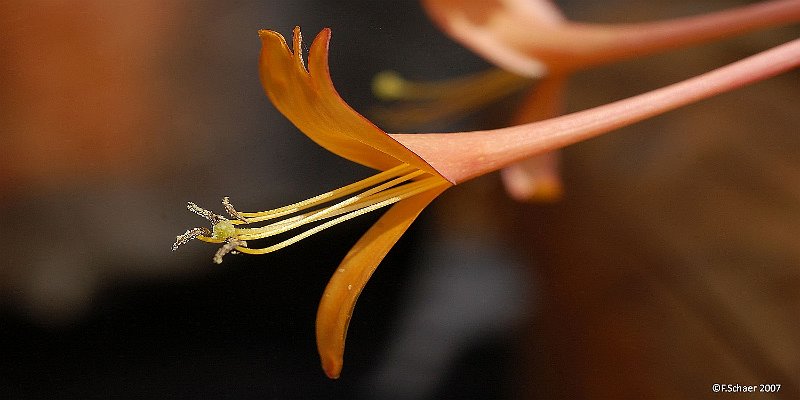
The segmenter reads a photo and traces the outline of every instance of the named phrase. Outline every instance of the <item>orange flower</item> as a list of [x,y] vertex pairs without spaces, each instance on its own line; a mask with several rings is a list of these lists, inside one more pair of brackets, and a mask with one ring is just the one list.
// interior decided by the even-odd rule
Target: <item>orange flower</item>
[[429,134],[398,134],[390,135],[425,160],[443,176],[455,184],[504,168],[513,163],[576,143],[684,106],[791,70],[800,66],[800,38],[704,74],[649,92],[586,110],[541,121],[498,129],[483,131]]
[[[278,250],[339,223],[386,206],[393,205],[355,245],[337,268],[322,296],[317,317],[317,340],[324,371],[331,378],[338,377],[341,370],[346,332],[357,298],[379,263],[425,207],[452,184],[419,157],[396,141],[350,107],[337,93],[329,76],[328,61],[329,29],[324,29],[311,44],[307,69],[302,57],[300,29],[295,27],[292,52],[281,34],[267,30],[258,31],[262,44],[260,63],[260,76],[266,93],[276,108],[310,138],[333,153],[352,161],[382,171],[372,177],[295,204],[264,212],[238,212],[225,197],[223,203],[232,220],[189,203],[189,209],[208,219],[213,224],[213,229],[195,228],[178,237],[173,248],[195,238],[208,242],[224,244],[213,258],[218,264],[227,252],[262,254]],[[248,244],[315,223],[319,224],[282,242],[261,248],[253,248]],[[281,217],[285,219],[259,227],[240,227]]]
[[[381,171],[372,177],[285,207],[259,212],[238,212],[225,197],[222,202],[231,219],[189,203],[189,209],[210,221],[213,228],[194,228],[177,237],[173,249],[194,239],[222,245],[213,259],[219,264],[228,252],[264,254],[286,247],[332,226],[383,207],[392,206],[351,249],[334,273],[323,294],[317,314],[317,343],[324,371],[332,379],[341,373],[347,328],[358,296],[379,263],[424,208],[447,188],[475,177],[495,171],[517,161],[613,130],[707,97],[783,72],[800,64],[800,39],[788,44],[693,79],[648,93],[593,109],[545,121],[495,130],[444,134],[387,134],[349,107],[335,91],[329,75],[327,58],[330,30],[325,28],[310,46],[308,69],[302,59],[300,29],[294,28],[293,52],[279,33],[266,30],[259,31],[263,46],[260,61],[261,80],[266,93],[275,106],[307,136],[335,154]],[[261,248],[253,248],[249,244],[308,225],[316,225],[286,240]],[[278,218],[284,219],[258,227],[242,227]]]
[[703,15],[645,23],[619,24],[597,24],[568,21],[556,6],[545,0],[423,0],[424,7],[434,21],[452,37],[502,68],[520,75],[538,78],[548,74],[569,72],[621,60],[731,36],[750,31],[800,21],[800,2],[793,0],[768,1]]
[[423,160],[393,139],[347,105],[333,88],[328,69],[328,50],[330,30],[325,28],[313,42],[309,51],[308,73],[304,68],[301,53],[301,36],[299,28],[295,28],[292,54],[281,35],[272,31],[259,31],[263,44],[260,66],[262,83],[273,104],[304,133],[319,144],[334,153],[358,163],[382,170],[389,170],[399,167],[414,171],[404,176],[419,173],[418,182],[405,185],[421,185],[418,195],[399,193],[390,198],[406,197],[381,217],[355,245],[340,264],[323,293],[317,316],[317,341],[324,371],[331,378],[338,377],[341,371],[346,332],[356,299],[379,263],[424,208],[436,197],[452,185]]
[[[526,98],[511,123],[518,124],[547,119],[561,114],[562,100],[567,79],[572,72],[604,64],[718,39],[763,28],[772,27],[800,20],[800,2],[793,0],[769,1],[699,16],[645,23],[627,24],[594,24],[569,21],[554,4],[546,0],[422,0],[423,6],[434,21],[453,38],[503,69],[519,75],[541,80]],[[558,169],[558,153],[545,153],[506,167],[501,173],[507,192],[517,200],[553,200],[560,197],[562,190]],[[486,93],[504,94],[475,79],[484,102],[492,99]]]

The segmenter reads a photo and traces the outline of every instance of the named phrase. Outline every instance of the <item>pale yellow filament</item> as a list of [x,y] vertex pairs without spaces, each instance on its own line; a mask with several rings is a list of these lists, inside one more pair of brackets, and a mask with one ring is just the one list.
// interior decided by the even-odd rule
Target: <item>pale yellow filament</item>
[[427,178],[418,182],[408,184],[403,186],[403,190],[393,197],[382,196],[383,200],[375,202],[369,205],[362,207],[333,219],[274,245],[263,248],[258,248],[236,247],[236,251],[249,254],[264,254],[276,251],[282,249],[321,231],[337,224],[381,208],[395,203],[404,199],[434,188],[443,184],[443,180],[435,178]]
[[[288,217],[261,227],[249,228],[235,228],[229,237],[219,237],[197,236],[199,240],[212,243],[226,243],[236,245],[232,240],[242,242],[263,239],[293,230],[307,224],[325,220],[327,221],[271,246],[260,248],[251,248],[241,245],[234,247],[235,251],[251,254],[265,254],[284,248],[330,227],[364,214],[371,212],[436,187],[445,183],[444,179],[432,176],[418,180],[412,181],[426,173],[407,164],[403,164],[347,186],[286,206],[262,212],[235,212],[245,221],[233,221],[225,220],[221,223],[242,225],[288,216]],[[331,202],[360,191],[361,192],[329,206],[289,217],[294,213]]]
[[424,173],[423,171],[417,170],[413,172],[374,187],[359,194],[324,209],[298,216],[302,218],[294,217],[292,222],[286,221],[282,221],[262,227],[256,228],[244,228],[236,230],[237,237],[243,240],[251,240],[260,239],[279,234],[314,221],[326,218],[337,210],[360,201],[380,192],[398,185]]
[[390,178],[396,177],[407,173],[416,169],[407,164],[400,165],[349,185],[315,196],[306,200],[278,208],[270,210],[258,212],[240,212],[239,214],[247,219],[245,222],[233,221],[237,224],[258,222],[276,218],[294,213],[314,206],[323,202],[330,201],[356,192],[363,189],[385,181]]
[[393,72],[381,72],[373,78],[373,91],[378,97],[399,102],[385,107],[380,107],[373,110],[373,115],[384,123],[383,125],[395,130],[405,130],[434,122],[455,118],[467,112],[472,112],[508,96],[532,84],[533,80],[498,69],[493,69],[470,75],[441,81],[423,82],[410,81]]

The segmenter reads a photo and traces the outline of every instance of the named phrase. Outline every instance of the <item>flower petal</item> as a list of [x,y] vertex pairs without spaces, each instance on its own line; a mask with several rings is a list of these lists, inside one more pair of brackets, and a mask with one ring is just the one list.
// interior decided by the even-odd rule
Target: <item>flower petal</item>
[[502,181],[507,192],[513,199],[523,202],[554,202],[561,199],[564,191],[559,169],[560,155],[559,151],[551,151],[524,160],[503,168],[501,172]]
[[[559,166],[560,156],[558,150],[537,155],[506,167],[501,172],[501,177],[507,192],[515,199],[519,201],[531,201],[550,202],[560,199],[563,193],[563,185],[560,177]],[[567,75],[553,74],[543,78],[529,94],[514,117],[513,124],[523,124],[547,119],[561,115],[563,107],[563,100]]]
[[301,31],[297,26],[294,31],[293,43],[294,51],[290,51],[283,36],[277,32],[266,30],[258,31],[262,42],[262,50],[259,65],[261,81],[267,95],[278,110],[312,140],[339,156],[372,168],[383,170],[406,163],[431,173],[437,174],[427,163],[397,142],[349,106],[337,93],[330,78],[328,67],[328,50],[331,29],[323,29],[312,43],[309,53],[308,71],[304,65],[301,52]]
[[[493,1],[477,0],[423,0],[422,4],[432,19],[443,30],[456,40],[501,68],[523,76],[537,78],[546,75],[548,71],[548,65],[535,54],[528,52],[527,43],[521,43],[524,37],[530,40],[541,40],[540,35],[550,29],[558,29],[563,19],[559,10],[551,3],[544,1],[497,0]],[[526,33],[519,36],[521,30]]]
[[763,1],[758,3],[700,15],[652,22],[625,24],[596,24],[572,22],[563,18],[558,9],[546,0],[424,0],[423,5],[433,20],[453,38],[502,68],[526,76],[536,77],[553,70],[569,71],[705,42],[751,31],[793,23],[800,17],[800,3],[794,0]]
[[317,343],[323,369],[328,377],[336,379],[342,370],[344,347],[347,330],[357,298],[379,263],[425,207],[450,185],[444,185],[399,202],[384,214],[365,234],[350,251],[339,266],[329,282],[323,294],[318,310],[316,323]]

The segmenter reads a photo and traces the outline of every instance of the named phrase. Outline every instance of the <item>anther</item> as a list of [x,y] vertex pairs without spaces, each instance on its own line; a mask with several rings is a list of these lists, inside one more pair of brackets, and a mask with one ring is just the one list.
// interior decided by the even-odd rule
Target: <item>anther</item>
[[208,229],[203,227],[193,228],[188,230],[183,234],[176,237],[176,242],[172,246],[172,251],[177,250],[179,246],[186,244],[190,241],[195,239],[200,236],[208,236],[212,233]]
[[227,218],[200,207],[196,204],[192,202],[187,202],[187,209],[204,218],[214,224],[227,220]]
[[[313,197],[309,199],[271,210],[256,212],[238,212],[227,197],[222,198],[222,204],[232,220],[202,208],[191,202],[186,205],[189,210],[211,222],[212,228],[194,228],[177,237],[173,249],[194,239],[222,245],[212,259],[216,263],[221,263],[224,256],[229,253],[265,254],[281,249],[338,224],[369,212],[385,207],[422,192],[433,189],[444,182],[441,178],[431,177],[415,180],[426,173],[407,164],[402,164],[349,185]],[[280,242],[263,248],[250,248],[247,241],[265,239],[313,223],[319,224]],[[284,218],[260,227],[237,227],[237,226],[275,219]]]
[[247,219],[241,213],[237,211],[231,203],[229,197],[225,196],[222,200],[222,204],[228,214],[233,218],[241,221],[247,223]]
[[229,253],[237,254],[238,253],[234,250],[238,247],[246,247],[248,242],[231,237],[218,249],[213,258],[213,262],[216,264],[222,264],[223,256]]

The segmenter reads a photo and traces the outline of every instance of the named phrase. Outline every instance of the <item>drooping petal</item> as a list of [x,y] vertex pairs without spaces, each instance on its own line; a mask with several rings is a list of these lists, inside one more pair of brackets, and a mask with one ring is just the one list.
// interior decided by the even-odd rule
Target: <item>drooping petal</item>
[[731,36],[759,29],[797,22],[800,17],[800,3],[795,0],[783,0],[767,1],[712,13],[669,20],[634,24],[593,24],[572,22],[561,18],[557,9],[548,0],[422,0],[425,8],[435,22],[456,40],[501,67],[518,74],[536,77],[553,70],[573,70]]
[[560,160],[560,152],[556,150],[538,155],[513,164],[501,170],[501,178],[507,193],[514,199],[521,202],[555,202],[562,198],[564,190],[559,168]]
[[365,234],[350,251],[339,266],[329,282],[323,294],[318,310],[316,323],[317,343],[323,369],[329,378],[338,378],[342,368],[345,339],[348,327],[357,298],[380,262],[425,207],[450,185],[444,185],[399,202],[384,214]]
[[383,170],[406,163],[431,173],[437,174],[427,163],[397,142],[349,106],[337,93],[330,78],[328,67],[328,52],[330,29],[323,29],[313,42],[309,51],[308,71],[302,59],[300,28],[294,29],[293,53],[289,48],[283,36],[276,32],[268,30],[258,31],[262,42],[262,49],[259,65],[261,81],[267,95],[278,110],[312,140],[339,156],[372,168]]
[[[556,29],[560,26],[563,18],[557,8],[545,1],[489,0],[423,0],[422,4],[432,20],[438,24],[441,29],[463,45],[500,67],[520,75],[535,78],[543,76],[548,72],[548,65],[525,48],[522,38],[515,36],[524,30],[528,36],[538,36],[549,28]],[[535,31],[537,35],[532,35],[530,31]]]
[[[559,170],[560,155],[558,150],[532,157],[506,167],[501,172],[501,177],[507,192],[515,199],[519,201],[532,201],[551,202],[559,199],[564,192]],[[523,101],[513,120],[514,125],[544,120],[562,114],[564,93],[567,75],[551,74],[542,79]]]

